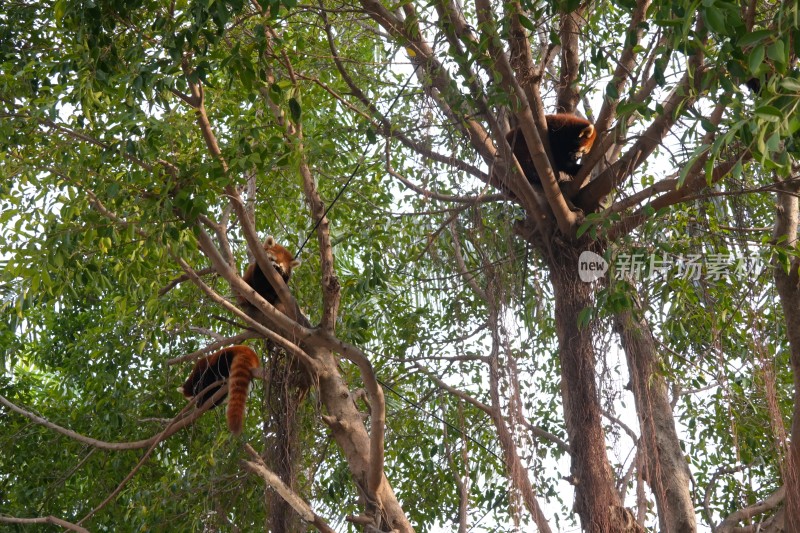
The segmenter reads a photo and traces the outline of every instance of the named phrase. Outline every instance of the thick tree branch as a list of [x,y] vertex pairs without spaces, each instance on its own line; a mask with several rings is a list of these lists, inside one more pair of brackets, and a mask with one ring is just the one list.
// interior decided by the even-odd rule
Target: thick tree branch
[[320,330],[317,337],[325,347],[339,353],[358,367],[364,383],[370,402],[370,468],[368,474],[368,488],[371,496],[376,497],[380,495],[380,486],[383,480],[384,458],[384,438],[386,418],[385,405],[385,400],[382,388],[379,384],[373,367],[370,361],[360,349],[333,336],[330,332]]
[[[289,334],[295,339],[306,339],[312,335],[313,331],[296,322],[280,311],[262,297],[240,277],[238,273],[226,263],[208,235],[202,228],[198,228],[198,241],[202,249],[217,271],[231,286],[233,290],[238,291],[246,297],[250,303],[257,307],[271,323],[276,325],[280,330]],[[296,344],[278,333],[266,327],[218,294],[198,277],[183,259],[175,257],[179,264],[192,278],[193,282],[210,297],[213,301],[245,321],[252,329],[278,344],[305,364],[310,372],[316,373],[322,370],[307,353]]]
[[798,231],[800,224],[800,200],[797,195],[800,189],[797,179],[800,174],[800,165],[795,162],[792,179],[778,184],[782,190],[778,193],[775,226],[773,234],[774,245],[779,248],[790,258],[788,266],[779,260],[780,255],[775,254],[773,262],[773,274],[784,317],[789,348],[790,363],[794,385],[791,437],[784,467],[786,488],[786,511],[785,515],[787,531],[800,531],[800,261],[797,257]]
[[[296,317],[300,315],[298,306],[282,278],[277,272],[263,249],[262,242],[258,237],[251,219],[247,214],[246,207],[237,189],[232,185],[228,185],[225,189],[228,195],[239,220],[250,251],[256,259],[257,264],[275,290],[279,299],[290,313]],[[204,92],[201,84],[191,81],[194,75],[187,58],[183,58],[182,65],[193,97],[186,102],[194,108],[198,125],[207,147],[212,156],[220,163],[224,172],[228,174],[228,166],[219,146],[207,115],[204,103]],[[247,292],[254,293],[253,289],[248,286]],[[222,239],[224,244],[228,239]],[[224,261],[230,265],[229,261]]]
[[485,58],[485,54],[480,48],[479,43],[472,29],[463,14],[463,10],[452,0],[439,0],[433,3],[437,14],[442,22],[441,29],[452,49],[461,76],[468,88],[479,113],[487,116],[492,113],[491,108],[486,97],[486,92],[480,76],[470,68],[471,63],[469,54],[473,54],[474,58],[478,59],[478,65],[483,66],[485,75],[490,79],[493,73],[487,67],[486,61],[481,61],[480,58]]
[[334,333],[341,297],[341,287],[336,274],[334,263],[333,248],[331,244],[329,222],[325,213],[325,206],[320,197],[316,184],[306,160],[302,145],[302,131],[298,126],[297,135],[300,146],[300,173],[302,177],[306,198],[310,208],[312,220],[315,221],[318,245],[320,253],[322,286],[323,290],[323,311],[319,327]]
[[585,23],[584,14],[586,4],[584,3],[578,10],[568,13],[561,13],[559,31],[561,45],[561,65],[556,108],[558,112],[574,114],[575,110],[580,99],[580,94],[576,82],[579,72],[579,65],[580,61],[579,50],[580,35],[582,28]]
[[[311,217],[315,222],[321,266],[323,297],[323,312],[320,327],[330,332],[334,332],[341,296],[340,285],[336,274],[328,221],[325,206],[319,194],[317,187],[306,158],[303,133],[302,122],[286,122],[286,135],[294,138],[296,147],[300,157],[299,166],[299,171],[302,178],[305,196],[311,211]],[[284,66],[287,70],[291,81],[297,91],[298,84],[291,61],[283,49],[281,55]],[[301,314],[294,300],[281,300],[284,304],[290,306],[296,318]],[[271,43],[279,37],[271,27],[267,27],[266,31]],[[283,114],[279,114],[274,117],[279,120]]]
[[[635,206],[659,193],[675,191],[679,183],[674,173],[672,177],[662,180],[638,192],[617,201],[608,209],[612,212],[621,212]],[[698,158],[692,166],[686,173],[684,181],[690,184],[702,184],[698,181],[698,177],[705,181],[705,165],[709,157],[709,153],[705,152],[702,157]],[[715,108],[710,115],[708,119],[709,123],[714,126],[718,126],[722,118],[726,105],[720,102]],[[701,145],[709,145],[713,140],[716,130],[710,130],[701,140]],[[682,198],[689,199],[689,195]]]
[[516,78],[526,97],[528,102],[534,109],[533,113],[537,120],[537,125],[540,124],[539,118],[544,116],[544,112],[541,106],[540,84],[544,70],[548,62],[547,52],[540,60],[542,65],[538,70],[534,65],[527,29],[522,25],[520,17],[525,16],[520,1],[504,2],[505,15],[511,21],[508,39],[510,56],[510,64],[515,74]]

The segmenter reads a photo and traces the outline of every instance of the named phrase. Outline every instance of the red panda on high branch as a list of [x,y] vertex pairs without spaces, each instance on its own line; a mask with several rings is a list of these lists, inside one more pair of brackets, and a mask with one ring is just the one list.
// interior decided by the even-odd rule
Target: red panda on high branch
[[[227,379],[228,387],[227,423],[231,433],[238,436],[242,431],[245,412],[245,405],[252,375],[251,370],[260,366],[260,360],[256,353],[248,346],[236,345],[218,351],[204,358],[197,361],[190,375],[179,390],[189,399],[193,398],[215,383],[221,382],[204,393],[197,401],[197,406],[201,406],[212,398],[222,385],[221,381]],[[212,408],[222,403],[224,396],[213,403]]]
[[[273,266],[281,276],[286,283],[288,283],[293,269],[301,264],[300,260],[295,259],[289,251],[281,245],[277,244],[272,236],[268,236],[265,241],[263,247]],[[279,300],[276,292],[260,268],[256,263],[251,263],[246,270],[243,276],[243,280],[267,301],[273,305]],[[237,294],[237,299],[240,305],[246,308],[251,308],[253,307],[242,294]]]
[[[577,174],[581,167],[579,159],[589,153],[597,135],[596,129],[591,122],[575,115],[563,113],[545,116],[547,123],[550,148],[553,156],[554,170],[557,180],[561,181],[559,173],[563,172],[573,177]],[[506,139],[511,147],[528,181],[533,184],[541,184],[521,129],[518,127],[513,129],[506,135]]]

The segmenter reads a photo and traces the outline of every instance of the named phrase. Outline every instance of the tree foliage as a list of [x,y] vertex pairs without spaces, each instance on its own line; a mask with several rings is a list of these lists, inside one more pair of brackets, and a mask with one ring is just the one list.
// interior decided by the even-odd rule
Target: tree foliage
[[[1,365],[0,522],[18,528],[41,522],[92,530],[457,530],[690,531],[791,530],[800,513],[800,443],[789,438],[800,430],[800,323],[797,240],[800,12],[793,3],[676,0],[491,2],[271,1],[22,1],[0,6],[0,361]],[[175,392],[196,360],[219,346],[245,342],[262,355],[241,440],[227,435],[222,408],[204,413]],[[264,261],[255,242],[271,235],[303,260],[276,306],[255,298],[249,315],[235,307],[247,263]],[[577,176],[565,181],[552,169],[545,114],[582,113],[600,133]],[[522,130],[542,183],[525,180],[505,138],[512,127]],[[611,266],[607,274],[591,284],[578,279],[579,257],[588,250]]]

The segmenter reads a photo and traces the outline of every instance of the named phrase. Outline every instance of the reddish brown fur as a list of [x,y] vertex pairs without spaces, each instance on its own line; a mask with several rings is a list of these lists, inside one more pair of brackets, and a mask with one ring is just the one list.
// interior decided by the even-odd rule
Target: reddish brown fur
[[[281,245],[277,244],[272,236],[268,236],[263,246],[266,253],[273,265],[287,284],[294,268],[300,265],[300,261],[295,259],[289,251]],[[252,263],[248,267],[243,276],[244,281],[248,283],[254,290],[266,300],[274,305],[278,301],[277,293],[256,263]],[[237,299],[240,305],[245,306],[250,306],[249,302],[241,295],[237,295]]]
[[[549,142],[555,166],[557,180],[561,171],[571,176],[575,176],[582,166],[577,161],[589,152],[597,136],[596,129],[589,121],[575,115],[567,114],[546,115]],[[506,137],[525,175],[531,183],[540,183],[531,155],[520,128],[514,128]]]
[[[221,381],[227,379],[228,383],[228,394],[227,421],[230,431],[235,435],[239,435],[242,431],[246,400],[252,375],[251,370],[260,366],[260,359],[250,347],[238,345],[220,350],[196,362],[191,374],[180,389],[187,398],[192,398],[216,383],[197,400],[199,406],[211,399],[221,386]],[[225,395],[214,403],[213,407],[219,406]]]

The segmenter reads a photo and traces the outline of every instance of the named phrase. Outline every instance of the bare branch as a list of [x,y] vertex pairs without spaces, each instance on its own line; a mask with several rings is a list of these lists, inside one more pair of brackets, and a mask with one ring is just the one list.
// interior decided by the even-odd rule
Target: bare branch
[[[158,296],[164,296],[168,292],[174,288],[179,284],[191,279],[188,274],[184,273],[168,283],[168,284],[158,291]],[[196,272],[198,276],[204,276],[216,272],[213,268],[209,267],[207,268],[201,269]]]
[[[462,443],[462,460],[466,471],[463,478],[454,459],[448,436],[448,424],[443,422],[442,427],[442,440],[445,450],[445,456],[452,472],[458,494],[459,504],[458,509],[458,533],[467,533],[467,525],[469,502],[469,481],[467,443],[465,438]],[[462,405],[459,401],[459,415],[463,415]],[[442,408],[443,413],[441,418],[444,419],[445,414]],[[460,417],[462,422],[464,417]]]
[[325,520],[315,513],[307,503],[279,478],[280,477],[269,469],[264,462],[261,457],[249,444],[245,444],[245,448],[254,461],[249,461],[243,460],[242,463],[247,469],[261,477],[271,489],[272,489],[292,507],[304,521],[313,524],[321,533],[336,533]]
[[320,197],[316,183],[309,168],[303,148],[302,128],[298,124],[297,133],[300,157],[300,173],[302,177],[306,199],[309,205],[311,217],[315,222],[320,259],[321,274],[323,290],[323,310],[320,327],[330,332],[334,332],[341,298],[341,287],[337,277],[334,262],[333,247],[331,243],[329,224],[326,214],[325,206]]
[[[651,2],[650,0],[638,0],[636,7],[633,11],[626,36],[626,42],[613,76],[609,82],[605,91],[605,98],[595,125],[598,135],[602,135],[601,142],[595,142],[590,152],[585,158],[584,165],[588,168],[575,177],[574,182],[571,186],[571,192],[576,192],[585,186],[591,175],[590,171],[602,155],[606,153],[614,134],[607,132],[615,115],[620,95],[622,94],[627,81],[630,77],[634,67],[637,55],[634,48],[640,43],[643,33],[643,22]],[[617,98],[612,98],[608,94],[616,94]]]
[[[696,101],[706,68],[703,64],[703,47],[698,46],[696,52],[689,58],[686,71],[680,81],[662,104],[662,113],[654,119],[642,135],[621,158],[605,170],[578,193],[574,202],[586,212],[594,212],[602,199],[627,178],[644,162],[663,140],[678,118],[678,110]],[[702,17],[698,15],[695,30],[700,33],[703,29]]]
[[[191,353],[178,357],[167,360],[167,365],[173,365],[181,363],[185,361],[191,361],[199,358],[207,354],[215,351],[223,347],[239,344],[246,340],[256,338],[262,338],[253,331],[248,331],[234,336],[221,339],[212,343],[201,349]],[[193,279],[190,275],[186,273],[187,279]]]
[[[609,239],[615,239],[620,235],[627,234],[640,225],[646,220],[648,212],[653,212],[657,210],[683,201],[699,189],[708,185],[704,175],[698,175],[679,189],[670,191],[654,199],[635,213],[624,218],[609,230]],[[716,183],[728,174],[736,164],[750,159],[752,155],[749,151],[736,158],[720,163],[712,172],[710,184]]]
[[166,438],[176,433],[181,429],[190,425],[202,415],[211,405],[202,406],[185,417],[179,418],[183,412],[174,418],[166,433],[162,433],[145,440],[126,442],[110,442],[102,441],[88,437],[53,423],[12,403],[4,397],[0,395],[0,403],[15,412],[29,419],[33,422],[77,441],[96,448],[113,451],[131,450],[149,447],[160,439]]
[[449,229],[453,242],[454,257],[459,271],[466,282],[480,299],[484,301],[488,301],[488,296],[485,290],[479,286],[474,275],[468,273],[468,269],[461,252],[461,247],[457,232],[452,221],[449,223]]
[[[170,435],[169,431],[172,426],[196,404],[199,398],[202,398],[202,394],[198,394],[182,409],[180,413],[167,424],[162,432],[155,437],[146,452],[129,473],[105,499],[82,518],[78,523],[78,525],[82,524],[116,498],[128,482],[144,464],[159,443]],[[216,405],[217,400],[221,399],[223,395],[227,393],[227,387],[220,389],[213,395],[211,399],[204,404],[206,408],[202,412]],[[206,389],[210,389],[215,385],[210,385]]]
[[487,99],[485,89],[481,77],[471,69],[472,62],[469,58],[470,52],[477,61],[477,64],[483,68],[486,79],[490,79],[494,76],[491,61],[482,47],[472,28],[464,16],[462,7],[453,0],[442,0],[434,3],[437,14],[443,22],[441,25],[441,29],[455,53],[454,56],[464,59],[456,62],[458,66],[458,70],[464,83],[469,89],[479,115],[486,116],[490,123],[497,120]]
[[[607,86],[603,103],[595,125],[599,132],[605,132],[609,127],[615,115],[619,99],[633,71],[637,55],[635,50],[640,44],[643,34],[643,23],[652,0],[638,0],[635,8],[632,14],[626,34],[626,41],[613,75]],[[617,94],[617,98],[612,98],[608,94]]]
[[775,509],[783,502],[786,495],[786,487],[783,486],[761,501],[733,512],[722,521],[716,529],[716,533],[732,533],[735,529],[736,524],[742,521]]
[[[333,247],[331,243],[329,227],[325,206],[319,194],[316,183],[309,167],[304,148],[302,122],[287,123],[286,133],[295,137],[300,157],[299,168],[302,179],[305,196],[311,211],[310,215],[315,222],[321,266],[321,272],[323,292],[323,310],[322,317],[319,327],[330,332],[334,331],[341,298],[341,289],[334,265]],[[284,66],[287,70],[293,86],[297,87],[297,81],[291,61],[283,49],[281,55]],[[293,298],[282,298],[281,301],[291,309],[296,320],[301,314],[298,307]],[[266,30],[271,41],[277,39],[277,35],[271,27],[267,25]],[[291,296],[286,288],[283,295]]]
[[77,525],[56,517],[51,516],[32,518],[23,518],[6,516],[0,515],[0,523],[15,524],[51,524],[73,531],[80,533],[90,533],[89,530]]
[[639,441],[639,437],[633,429],[612,413],[606,409],[602,409],[601,412],[605,417],[620,427],[632,440],[635,445]]
[[464,203],[472,205],[489,202],[498,201],[505,199],[505,195],[499,194],[485,195],[482,193],[477,196],[456,196],[439,193],[425,189],[415,184],[394,170],[391,165],[389,146],[388,140],[385,146],[385,167],[388,173],[408,188],[420,195],[424,197],[446,202],[460,203]]
[[461,399],[492,417],[494,416],[491,406],[488,405],[482,402],[465,392],[454,387],[448,385],[428,369],[419,363],[415,363],[415,365],[418,369],[426,374],[436,384],[438,388],[447,392],[456,397]]
[[544,116],[544,112],[541,108],[541,99],[539,86],[544,70],[554,55],[550,55],[553,49],[549,47],[543,51],[540,68],[534,67],[530,44],[527,31],[520,21],[520,17],[524,15],[520,1],[515,1],[504,3],[505,12],[511,23],[508,37],[510,56],[510,64],[514,71],[518,82],[524,93],[528,102],[533,108],[534,117]]
[[[491,138],[480,123],[471,118],[474,110],[467,110],[456,114],[442,98],[436,98],[437,94],[448,92],[453,83],[444,67],[436,57],[432,49],[421,37],[422,33],[417,25],[410,22],[408,26],[378,0],[361,0],[361,4],[365,10],[376,22],[382,26],[396,39],[400,42],[404,42],[412,54],[411,61],[426,73],[426,85],[445,114],[456,124],[462,124],[471,143],[487,164],[491,164],[496,158],[496,150],[492,143]],[[413,8],[408,4],[404,4],[402,8],[413,15]]]
[[[214,231],[217,236],[219,244],[219,248],[223,256],[231,266],[236,266],[235,259],[233,255],[227,235],[227,229],[225,225],[221,223],[218,223],[207,216],[201,214],[198,218],[202,223]],[[229,208],[231,206],[225,206]]]

